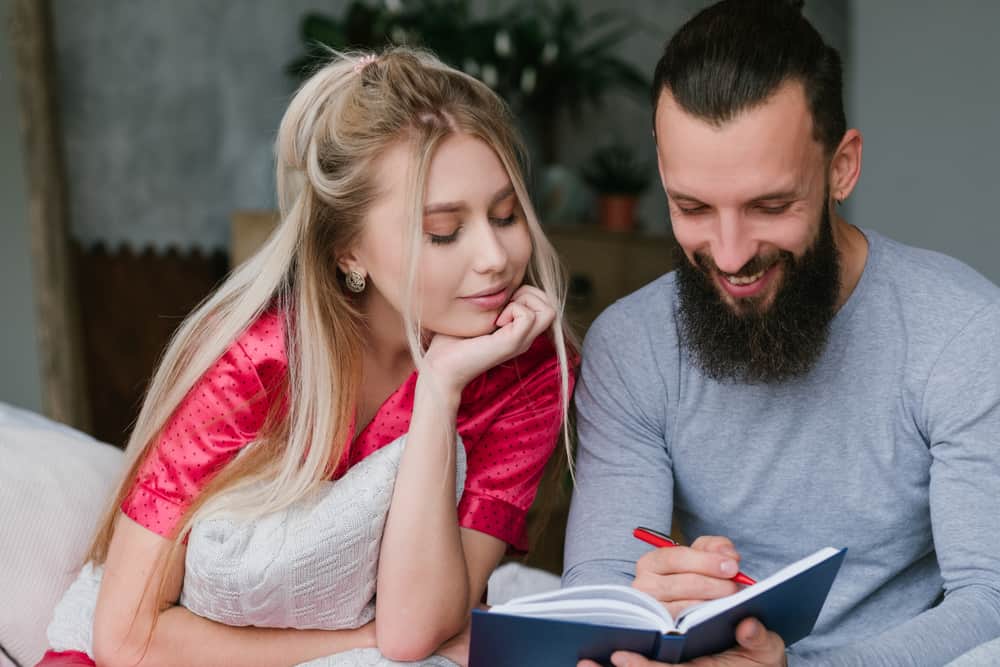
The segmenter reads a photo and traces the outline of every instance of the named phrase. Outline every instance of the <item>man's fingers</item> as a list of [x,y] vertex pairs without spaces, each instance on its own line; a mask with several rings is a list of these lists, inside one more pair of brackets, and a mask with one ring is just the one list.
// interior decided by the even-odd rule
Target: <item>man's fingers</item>
[[739,559],[738,553],[733,543],[728,538],[721,536],[701,536],[691,544],[691,548],[696,550],[716,553],[726,555],[737,560]]
[[[738,591],[739,587],[736,583],[730,580],[690,573],[681,573],[667,576],[648,575],[637,577],[634,586],[659,600],[670,603],[687,602],[684,606],[688,606],[694,601],[698,602],[727,596]],[[674,608],[669,609],[674,615]]]
[[774,633],[768,632],[760,622],[753,618],[747,618],[740,622],[737,627],[736,632],[736,641],[743,647],[749,650],[756,651],[764,650],[774,647],[776,637],[779,644],[781,642],[780,638]]
[[660,663],[656,663],[638,654],[622,651],[618,651],[612,654],[611,659],[612,664],[616,667],[649,667]]
[[723,579],[728,579],[736,575],[739,567],[738,560],[729,555],[699,550],[692,547],[663,547],[647,553],[640,558],[636,567],[637,574],[647,572],[663,575],[679,573],[693,573]]
[[784,663],[785,647],[783,640],[775,633],[769,631],[757,620],[753,618],[747,618],[740,622],[736,629],[736,639],[741,648],[750,653],[753,660],[762,664],[773,665]]

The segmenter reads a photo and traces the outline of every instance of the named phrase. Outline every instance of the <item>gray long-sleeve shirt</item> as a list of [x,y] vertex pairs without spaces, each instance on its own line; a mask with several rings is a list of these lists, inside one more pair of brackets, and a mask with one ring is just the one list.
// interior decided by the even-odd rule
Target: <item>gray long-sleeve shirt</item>
[[791,665],[940,665],[1000,633],[1000,289],[966,266],[940,254],[913,249],[866,230],[870,252],[859,284],[832,322],[828,344],[818,364],[803,378],[770,386],[711,381],[698,370],[677,338],[674,275],[669,274],[615,304],[596,321],[587,336],[576,399],[579,439],[577,479],[567,531],[565,585],[632,582],[636,560],[650,548],[630,535],[638,524],[669,531],[673,515],[688,540],[701,535],[727,535],[741,552],[741,569],[758,579],[823,546],[848,547],[847,556],[812,635],[788,649]]

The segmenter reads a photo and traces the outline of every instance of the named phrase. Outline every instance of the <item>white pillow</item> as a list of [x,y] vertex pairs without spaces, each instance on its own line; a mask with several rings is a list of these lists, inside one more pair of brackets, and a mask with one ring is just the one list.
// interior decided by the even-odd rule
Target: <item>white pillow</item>
[[0,588],[4,598],[0,604],[0,643],[21,665],[34,665],[48,648],[45,631],[57,601],[78,573],[100,514],[121,473],[123,458],[121,450],[33,413],[0,403],[0,572]]
[[[250,520],[208,517],[198,521],[192,529],[188,544],[181,604],[199,615],[228,625],[333,630],[359,627],[374,618],[374,599],[381,539],[406,438],[405,434],[355,465],[338,482],[325,482],[313,495],[280,512]],[[465,451],[460,437],[456,433],[456,503],[462,494],[465,475]]]

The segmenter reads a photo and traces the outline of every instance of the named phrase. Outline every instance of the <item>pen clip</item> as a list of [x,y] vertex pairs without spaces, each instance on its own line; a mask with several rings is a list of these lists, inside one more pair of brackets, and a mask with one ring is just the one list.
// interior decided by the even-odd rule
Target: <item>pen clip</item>
[[660,532],[650,528],[640,526],[633,529],[633,536],[650,544],[658,546],[676,546],[678,543],[668,536]]

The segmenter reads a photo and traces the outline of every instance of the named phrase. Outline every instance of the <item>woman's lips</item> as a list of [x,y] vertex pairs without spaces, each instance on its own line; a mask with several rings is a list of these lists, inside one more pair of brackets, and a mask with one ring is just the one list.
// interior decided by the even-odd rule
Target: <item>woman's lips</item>
[[510,295],[509,287],[503,287],[495,291],[487,293],[481,293],[477,295],[465,297],[460,297],[465,301],[485,311],[496,310],[503,307],[508,302]]

